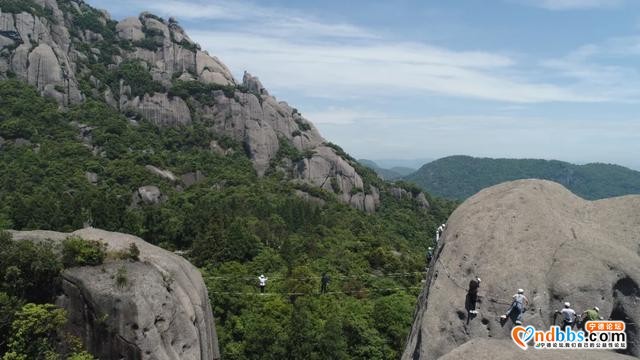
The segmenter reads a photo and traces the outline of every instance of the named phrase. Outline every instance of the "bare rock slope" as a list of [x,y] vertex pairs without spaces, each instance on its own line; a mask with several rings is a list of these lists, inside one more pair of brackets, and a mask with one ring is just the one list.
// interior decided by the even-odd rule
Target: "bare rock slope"
[[99,266],[66,269],[63,273],[63,294],[58,300],[58,304],[67,310],[69,319],[68,330],[83,340],[88,350],[102,360],[138,359],[157,360],[208,360],[220,358],[214,320],[206,288],[198,270],[182,257],[152,245],[134,236],[89,228],[69,234],[47,231],[31,231],[13,232],[14,239],[35,241],[48,239],[60,241],[74,234],[88,240],[98,240],[108,245],[108,251],[127,250],[132,242],[140,249],[140,261],[135,262],[123,260],[109,261]]
[[[502,184],[483,190],[463,203],[452,215],[436,253],[437,260],[430,270],[426,286],[419,299],[412,330],[402,359],[461,359],[469,356],[480,359],[525,358],[555,359],[573,355],[531,350],[525,353],[510,342],[511,321],[501,327],[498,317],[506,311],[512,294],[519,288],[524,288],[531,304],[524,318],[525,323],[541,329],[552,325],[554,310],[561,308],[563,302],[568,301],[580,312],[595,305],[600,307],[602,317],[627,320],[628,349],[626,354],[640,357],[640,342],[638,330],[640,317],[640,196],[630,196],[594,201],[586,201],[576,196],[557,183],[539,180],[522,180]],[[479,315],[469,320],[464,306],[468,283],[475,276],[481,277]],[[628,358],[618,353],[582,351],[578,357],[586,359]]]

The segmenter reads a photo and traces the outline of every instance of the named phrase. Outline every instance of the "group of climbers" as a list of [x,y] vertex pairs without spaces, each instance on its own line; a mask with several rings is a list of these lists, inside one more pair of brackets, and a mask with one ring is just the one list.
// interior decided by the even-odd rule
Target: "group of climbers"
[[581,315],[577,314],[571,307],[571,303],[565,301],[563,310],[556,310],[554,313],[562,315],[562,328],[566,328],[568,326],[571,328],[576,327],[580,330],[585,322],[592,321],[601,320],[602,318],[599,314],[600,309],[596,306],[590,309],[585,310]]
[[[563,310],[555,310],[556,315],[561,314],[563,318],[562,329],[567,326],[572,327],[576,326],[580,328],[588,321],[602,320],[599,314],[600,309],[596,306],[583,312],[582,315],[578,315],[571,307],[570,302],[565,302]],[[501,321],[505,321],[509,318],[517,325],[522,325],[523,321],[523,316],[529,304],[529,300],[524,294],[524,289],[519,288],[513,296],[510,305],[505,314],[500,317]],[[480,277],[477,277],[470,281],[467,293],[467,297],[465,306],[470,314],[477,315],[476,303],[478,298],[478,291],[481,281]]]

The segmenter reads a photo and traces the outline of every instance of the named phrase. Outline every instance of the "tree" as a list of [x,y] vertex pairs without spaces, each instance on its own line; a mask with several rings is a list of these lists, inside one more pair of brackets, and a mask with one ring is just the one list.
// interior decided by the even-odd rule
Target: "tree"
[[57,331],[66,321],[66,316],[65,311],[50,304],[36,305],[38,304],[28,303],[23,306],[15,315],[11,328],[11,334],[8,344],[8,352],[2,360],[13,359],[37,359],[55,356],[55,346],[57,339]]

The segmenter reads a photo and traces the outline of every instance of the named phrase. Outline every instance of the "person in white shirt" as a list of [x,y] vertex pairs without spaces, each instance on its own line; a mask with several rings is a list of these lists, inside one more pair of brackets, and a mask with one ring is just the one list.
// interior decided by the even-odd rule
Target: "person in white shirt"
[[576,312],[569,306],[571,306],[569,302],[565,302],[564,304],[564,308],[560,311],[556,310],[556,313],[558,313],[562,314],[563,318],[563,324],[562,329],[566,328],[567,326],[571,327],[575,324],[576,316]]
[[259,282],[260,292],[263,293],[264,293],[265,287],[266,287],[266,283],[268,279],[268,277],[265,277],[264,274],[261,274],[258,278]]

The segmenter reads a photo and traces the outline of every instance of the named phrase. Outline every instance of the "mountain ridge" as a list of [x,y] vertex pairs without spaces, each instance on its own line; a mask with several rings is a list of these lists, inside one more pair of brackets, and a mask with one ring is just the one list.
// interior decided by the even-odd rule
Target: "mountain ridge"
[[476,193],[482,189],[502,182],[530,178],[537,178],[559,182],[578,195],[590,200],[640,193],[640,172],[616,164],[593,163],[578,165],[556,160],[531,159],[489,158],[479,158],[462,155],[457,155],[440,159],[426,164],[416,171],[403,179],[414,183],[423,189],[439,196],[454,199],[464,199]]
[[[259,177],[270,171],[280,171],[293,181],[299,181],[334,193],[345,203],[370,213],[380,205],[380,189],[373,184],[374,177],[339,148],[324,139],[313,124],[302,116],[298,110],[270,95],[259,79],[246,72],[241,82],[235,79],[225,64],[195,43],[173,17],[167,20],[147,12],[115,22],[106,11],[97,10],[80,0],[29,0],[22,2],[4,0],[0,18],[0,43],[3,47],[0,63],[0,78],[16,78],[36,87],[45,96],[52,97],[62,106],[66,107],[92,99],[103,101],[132,119],[144,117],[159,126],[172,127],[195,123],[203,124],[208,130],[241,142]],[[286,147],[295,154],[285,159],[280,155]]]

